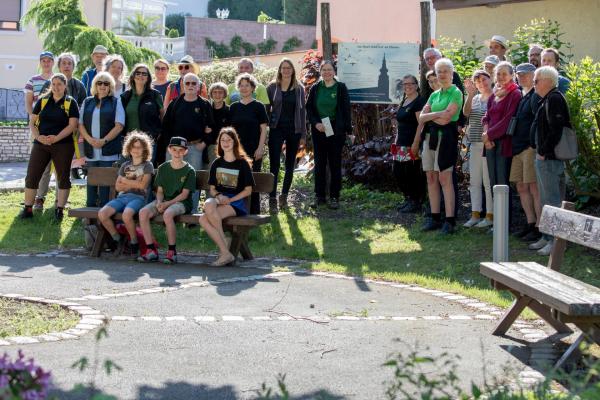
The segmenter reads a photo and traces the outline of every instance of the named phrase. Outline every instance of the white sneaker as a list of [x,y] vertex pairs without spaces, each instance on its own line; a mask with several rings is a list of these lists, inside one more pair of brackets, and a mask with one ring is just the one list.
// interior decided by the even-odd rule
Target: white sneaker
[[474,226],[477,228],[485,228],[493,226],[493,222],[486,218],[484,219],[483,219],[478,223]]
[[553,241],[548,241],[548,243],[542,248],[537,251],[537,254],[543,256],[549,256],[552,250],[553,246]]
[[548,244],[548,240],[542,237],[541,239],[536,242],[529,245],[528,248],[531,250],[539,250],[543,248]]
[[472,227],[479,223],[481,220],[481,218],[477,218],[471,217],[463,226],[467,228],[471,228]]

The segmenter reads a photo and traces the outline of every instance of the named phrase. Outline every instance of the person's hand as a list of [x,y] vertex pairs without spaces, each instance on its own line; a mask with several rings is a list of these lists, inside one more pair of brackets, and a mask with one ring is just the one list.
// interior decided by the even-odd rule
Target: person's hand
[[412,144],[410,149],[412,154],[416,157],[418,156],[419,148],[419,143],[418,141],[414,141]]
[[536,159],[539,160],[545,160],[545,156],[539,155],[537,152],[536,155]]
[[316,129],[320,132],[325,132],[325,128],[323,124],[321,123],[317,123],[315,126]]
[[495,147],[495,143],[492,141],[486,141],[488,142],[484,142],[484,147],[488,150],[490,150],[494,148]]
[[472,79],[468,78],[469,79],[465,79],[464,84],[465,89],[468,95],[472,97],[473,96],[475,96],[477,92],[477,89]]
[[46,138],[46,143],[47,145],[51,145],[55,143],[56,141],[56,135],[47,135]]
[[212,129],[211,128],[207,126],[208,127],[205,127],[204,133],[208,134],[212,132]]
[[199,151],[203,151],[206,147],[206,143],[204,142],[199,142],[194,144],[195,148]]
[[304,148],[306,145],[306,140],[303,138],[302,138],[299,140],[299,144],[298,148],[299,150]]
[[93,147],[99,149],[103,147],[104,143],[104,141],[100,139],[94,138],[93,138],[91,143]]
[[157,201],[156,207],[159,212],[160,213],[162,214],[168,207],[168,205],[167,204],[163,202],[159,202]]
[[36,138],[37,141],[42,144],[46,145],[47,143],[47,136],[42,134],[39,134]]
[[259,160],[263,158],[264,153],[264,149],[263,146],[259,146],[256,150],[254,154],[254,158],[255,160]]
[[221,194],[217,196],[217,199],[220,205],[227,205],[231,203],[231,202],[230,198],[224,195]]

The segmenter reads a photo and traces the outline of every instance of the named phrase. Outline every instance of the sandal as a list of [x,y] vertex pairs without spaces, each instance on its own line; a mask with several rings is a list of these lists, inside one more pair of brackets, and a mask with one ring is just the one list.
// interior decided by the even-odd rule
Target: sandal
[[235,263],[236,257],[232,254],[230,252],[228,256],[220,256],[217,260],[212,263],[211,262],[211,266],[216,267],[226,266],[231,265]]

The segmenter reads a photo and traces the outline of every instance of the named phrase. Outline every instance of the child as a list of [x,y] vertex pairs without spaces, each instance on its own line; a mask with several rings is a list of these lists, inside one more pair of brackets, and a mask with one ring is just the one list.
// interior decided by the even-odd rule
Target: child
[[151,218],[162,213],[168,241],[168,250],[163,262],[167,264],[173,264],[177,262],[176,249],[176,228],[174,218],[179,215],[189,213],[192,208],[192,200],[191,193],[196,189],[196,176],[194,168],[183,159],[188,150],[187,140],[182,137],[171,137],[168,147],[168,151],[172,159],[160,165],[157,172],[154,184],[156,188],[156,199],[144,207],[140,212],[139,219],[145,242],[149,248],[137,260],[141,262],[158,261],[158,253],[155,247],[150,222]]
[[251,195],[254,182],[251,168],[246,154],[241,144],[235,129],[231,127],[226,127],[221,130],[217,140],[217,150],[218,158],[211,164],[209,180],[211,198],[207,199],[204,206],[204,212],[198,220],[209,236],[219,247],[219,257],[211,266],[222,266],[232,264],[235,260],[234,255],[229,251],[222,226],[222,220],[228,217],[246,215],[247,211],[244,199]]
[[150,161],[152,156],[152,139],[144,133],[137,131],[133,131],[126,137],[121,154],[128,160],[123,163],[119,169],[115,187],[119,194],[116,198],[106,204],[98,213],[98,218],[113,239],[108,243],[111,249],[115,250],[121,238],[115,227],[114,223],[111,217],[116,213],[122,212],[122,218],[130,238],[132,254],[136,257],[139,250],[136,232],[136,224],[133,218],[145,204],[145,200],[153,171],[153,166]]

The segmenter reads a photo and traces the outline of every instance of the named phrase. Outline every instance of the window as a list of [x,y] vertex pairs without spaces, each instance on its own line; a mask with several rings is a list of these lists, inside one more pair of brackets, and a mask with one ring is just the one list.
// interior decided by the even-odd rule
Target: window
[[16,31],[20,30],[21,6],[21,0],[2,0],[0,3],[0,30],[7,30]]

